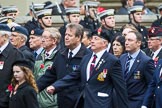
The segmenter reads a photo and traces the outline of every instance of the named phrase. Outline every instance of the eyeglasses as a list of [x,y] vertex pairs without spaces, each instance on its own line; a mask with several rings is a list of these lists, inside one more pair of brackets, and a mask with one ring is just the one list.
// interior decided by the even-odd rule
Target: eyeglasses
[[161,40],[158,38],[149,38],[148,41]]

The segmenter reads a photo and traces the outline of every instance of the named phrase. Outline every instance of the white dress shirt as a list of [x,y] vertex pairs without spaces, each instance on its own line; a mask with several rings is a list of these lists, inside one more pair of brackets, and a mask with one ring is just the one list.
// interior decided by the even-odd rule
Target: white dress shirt
[[75,49],[71,50],[69,48],[68,57],[70,56],[70,52],[72,52],[72,57],[73,57],[77,54],[81,47],[81,44],[79,44]]
[[95,54],[96,53],[93,53],[88,63],[87,68],[87,73],[86,71],[87,77],[87,81],[90,77],[90,66],[92,62],[94,54],[97,56],[94,67],[96,66],[99,61],[106,50],[107,49],[105,49],[101,51]]

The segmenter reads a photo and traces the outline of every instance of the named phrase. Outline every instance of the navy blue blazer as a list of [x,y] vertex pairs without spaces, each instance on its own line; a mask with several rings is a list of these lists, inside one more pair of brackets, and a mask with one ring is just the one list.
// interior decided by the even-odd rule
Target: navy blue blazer
[[[80,66],[80,63],[83,57],[84,56],[89,53],[92,53],[82,44],[80,49],[76,55],[73,58],[69,59],[68,58],[68,50],[70,50],[66,48],[62,51],[57,53],[56,57],[55,58],[52,66],[51,69],[47,69],[44,75],[39,79],[38,78],[37,84],[40,91],[41,91],[47,87],[48,86],[52,84],[57,80],[61,79],[62,78],[73,71],[77,70]],[[73,108],[80,93],[80,84],[78,84],[74,87],[69,87],[65,90],[57,94],[58,104],[59,108],[65,108],[66,105],[66,108]]]
[[63,91],[61,90],[68,88],[66,87],[77,85],[79,80],[80,82],[81,80],[82,91],[78,100],[76,104],[75,108],[81,108],[80,105],[84,105],[81,107],[86,108],[113,108],[112,103],[112,94],[113,88],[115,88],[118,98],[119,106],[121,106],[121,108],[128,108],[127,102],[128,103],[127,97],[126,86],[125,82],[122,76],[121,67],[120,61],[114,56],[111,54],[107,52],[105,52],[101,58],[93,71],[92,76],[87,80],[87,75],[86,73],[87,65],[92,55],[93,54],[89,54],[85,56],[81,62],[80,67],[78,70],[78,71],[73,72],[66,76],[62,79],[54,83],[53,86],[55,87],[56,91],[56,92]]
[[[140,107],[142,104],[145,93],[147,89],[147,87],[152,78],[154,70],[155,69],[153,60],[142,52],[143,51],[140,51],[135,60],[126,79],[124,80],[126,80],[127,88],[129,103],[129,107],[132,108],[140,108]],[[123,54],[120,58],[120,60],[122,64],[123,76],[124,74],[125,68],[125,64],[127,59],[127,55],[129,54],[125,53],[127,54]]]
[[162,106],[162,79],[160,77],[160,73],[162,66],[162,59],[160,59],[155,71],[154,74],[153,78],[148,87],[143,103],[143,105],[148,107],[149,108],[150,108],[152,104],[151,104],[155,98],[155,105],[156,107],[154,108],[161,108]]

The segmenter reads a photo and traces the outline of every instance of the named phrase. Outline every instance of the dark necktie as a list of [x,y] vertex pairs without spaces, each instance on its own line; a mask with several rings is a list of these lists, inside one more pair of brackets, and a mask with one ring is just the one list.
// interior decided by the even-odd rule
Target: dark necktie
[[128,56],[127,59],[125,66],[124,78],[126,78],[128,73],[129,73],[130,61],[132,58],[131,56]]
[[36,58],[38,54],[36,54],[38,53],[34,51],[34,57]]
[[90,77],[92,75],[93,69],[94,69],[97,56],[94,54],[93,57],[92,61],[90,65]]
[[73,54],[70,50],[69,55],[69,59],[71,59]]
[[152,51],[151,55],[151,59],[154,55],[154,54]]
[[45,57],[49,57],[49,53],[47,51],[45,54]]

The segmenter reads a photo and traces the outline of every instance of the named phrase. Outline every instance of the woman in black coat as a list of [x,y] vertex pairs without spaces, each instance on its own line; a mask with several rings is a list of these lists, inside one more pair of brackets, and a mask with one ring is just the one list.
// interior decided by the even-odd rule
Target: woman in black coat
[[[10,93],[9,108],[39,108],[38,102],[37,99],[37,95],[38,89],[35,82],[32,72],[30,69],[32,69],[32,64],[30,64],[30,62],[26,60],[18,60],[20,61],[16,61],[13,65],[13,73],[12,86],[8,87],[10,88],[9,91],[11,91]],[[13,89],[12,87],[13,85]]]

